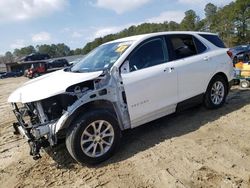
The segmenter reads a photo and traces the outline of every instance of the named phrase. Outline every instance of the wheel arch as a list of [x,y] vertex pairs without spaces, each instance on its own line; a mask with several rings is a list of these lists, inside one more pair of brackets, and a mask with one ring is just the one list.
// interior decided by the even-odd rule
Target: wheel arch
[[[118,122],[120,122],[118,114],[114,104],[111,101],[102,99],[100,100],[91,101],[80,106],[74,110],[72,114],[68,117],[64,123],[60,128],[57,134],[60,136],[64,137],[68,128],[69,128],[76,118],[80,116],[81,113],[84,113],[90,110],[99,109],[104,109],[110,112],[114,115]],[[119,123],[119,126],[122,131],[123,129],[121,123]]]
[[[66,147],[72,157],[78,162],[82,164],[87,164],[91,165],[99,163],[111,157],[118,148],[120,142],[121,136],[121,131],[117,123],[118,123],[116,119],[108,110],[94,107],[94,109],[86,112],[83,116],[78,116],[78,120],[72,123],[72,125],[67,129],[66,138]],[[104,121],[106,121],[104,129],[99,126],[101,121],[102,126]],[[92,131],[87,131],[90,126]],[[96,123],[99,123],[98,128],[96,127]],[[112,139],[103,139],[108,137]],[[87,141],[89,144],[84,145]],[[88,133],[84,134],[85,130]],[[100,145],[102,145],[102,150]],[[91,147],[93,149],[90,151]],[[107,125],[107,123],[111,125]]]
[[227,94],[229,92],[230,88],[229,82],[228,78],[226,74],[222,72],[217,72],[219,73],[214,74],[212,78],[210,80],[207,86],[207,89],[209,85],[212,80],[218,76],[222,77],[226,82],[227,86]]
[[[204,95],[203,104],[204,104],[206,108],[211,109],[215,109],[219,108],[224,104],[228,93],[230,88],[230,85],[228,81],[228,78],[225,73],[221,72],[217,72],[217,73],[213,75],[213,76],[210,80],[207,86],[207,87],[206,91]],[[224,94],[222,100],[218,103],[213,102],[211,98],[211,91],[214,83],[218,81],[219,80],[226,82],[222,85],[227,84],[225,85]]]

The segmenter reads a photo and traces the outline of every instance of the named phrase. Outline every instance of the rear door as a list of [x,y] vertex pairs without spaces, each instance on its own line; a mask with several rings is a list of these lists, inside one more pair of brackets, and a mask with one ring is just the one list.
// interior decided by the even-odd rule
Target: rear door
[[128,106],[132,127],[135,127],[142,124],[147,122],[158,118],[168,114],[174,112],[176,106],[177,98],[177,74],[174,69],[174,64],[168,62],[169,60],[168,54],[164,37],[158,37],[146,41],[140,45],[134,50],[125,63],[122,67],[127,67],[128,72],[122,72],[121,74],[125,90]]
[[176,63],[176,69],[178,76],[178,97],[179,95],[178,101],[182,101],[191,98],[200,94],[204,93],[207,87],[208,82],[212,75],[214,71],[214,67],[212,63],[213,60],[211,54],[206,52],[208,51],[206,46],[196,38],[194,36],[186,34],[182,34],[178,35],[170,35],[167,37],[168,43],[171,47],[172,52],[173,56],[173,59]]

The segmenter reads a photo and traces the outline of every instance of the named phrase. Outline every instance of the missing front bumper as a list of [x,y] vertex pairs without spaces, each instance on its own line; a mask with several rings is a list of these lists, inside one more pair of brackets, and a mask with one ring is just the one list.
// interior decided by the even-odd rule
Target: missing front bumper
[[18,123],[13,123],[14,133],[15,134],[17,135],[18,134],[22,135],[28,142],[30,149],[30,154],[33,158],[35,160],[41,158],[40,152],[41,148],[46,148],[46,147],[55,145],[56,141],[54,136],[52,136],[51,128],[54,124],[41,125],[41,126],[30,128],[25,128],[21,125]]

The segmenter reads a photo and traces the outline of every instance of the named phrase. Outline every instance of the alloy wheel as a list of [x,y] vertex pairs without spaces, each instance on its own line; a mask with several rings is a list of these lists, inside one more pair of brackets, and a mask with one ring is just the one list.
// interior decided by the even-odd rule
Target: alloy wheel
[[211,98],[212,102],[216,105],[219,105],[223,100],[225,93],[225,89],[223,83],[220,81],[218,81],[214,83],[211,90]]
[[108,122],[104,120],[98,120],[88,125],[84,130],[81,137],[81,148],[84,153],[88,156],[94,158],[99,157],[103,155],[108,152],[112,145],[114,141],[114,130],[111,124]]

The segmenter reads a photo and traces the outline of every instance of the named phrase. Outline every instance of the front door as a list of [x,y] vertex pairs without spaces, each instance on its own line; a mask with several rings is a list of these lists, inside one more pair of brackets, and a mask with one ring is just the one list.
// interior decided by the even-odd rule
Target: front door
[[125,63],[128,63],[128,73],[121,73],[125,89],[126,96],[130,118],[132,126],[133,128],[142,124],[174,112],[176,105],[178,96],[177,95],[177,74],[175,70],[175,62],[168,62],[168,53],[166,47],[164,38],[159,37],[147,41],[142,44],[133,51]]

